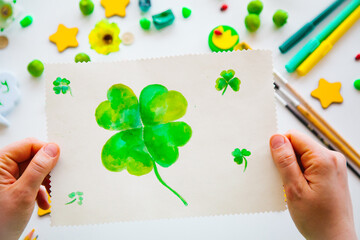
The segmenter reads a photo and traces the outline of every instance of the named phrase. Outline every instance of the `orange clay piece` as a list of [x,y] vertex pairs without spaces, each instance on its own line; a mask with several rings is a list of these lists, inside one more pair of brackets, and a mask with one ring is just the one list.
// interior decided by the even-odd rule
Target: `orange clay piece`
[[105,16],[108,18],[116,15],[121,17],[125,17],[126,15],[126,8],[127,6],[130,2],[130,0],[101,0],[101,4],[105,9]]
[[62,24],[59,24],[57,31],[49,37],[49,40],[54,43],[55,43],[59,52],[63,51],[69,47],[76,47],[78,46],[78,42],[76,38],[76,36],[78,32],[78,28],[68,28]]
[[331,83],[324,79],[320,79],[319,82],[318,88],[312,91],[311,94],[312,97],[319,99],[321,106],[325,109],[331,105],[329,104],[336,103],[342,103],[343,99],[340,93],[341,86],[340,82]]

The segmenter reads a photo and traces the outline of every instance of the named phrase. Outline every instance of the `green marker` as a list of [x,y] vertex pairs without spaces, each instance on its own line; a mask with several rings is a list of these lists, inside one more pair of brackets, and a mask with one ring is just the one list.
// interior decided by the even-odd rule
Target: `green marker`
[[342,3],[346,0],[337,0],[333,3],[322,12],[315,18],[309,22],[307,23],[300,29],[285,41],[279,48],[280,52],[284,54],[310,33],[316,26],[320,23]]
[[290,73],[294,72],[299,65],[314,51],[315,51],[318,46],[349,16],[360,4],[360,0],[353,0],[333,21],[314,38],[309,41],[287,64],[285,67],[288,72]]

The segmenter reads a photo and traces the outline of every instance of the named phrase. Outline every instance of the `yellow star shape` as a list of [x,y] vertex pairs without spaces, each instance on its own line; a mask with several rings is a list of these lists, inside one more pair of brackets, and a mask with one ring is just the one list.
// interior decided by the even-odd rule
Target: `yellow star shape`
[[55,43],[60,53],[69,47],[76,47],[78,46],[78,42],[76,38],[76,36],[78,32],[78,28],[68,28],[62,24],[59,24],[57,31],[49,37],[49,40],[54,43]]
[[122,17],[125,17],[126,15],[126,8],[130,1],[131,0],[101,0],[101,4],[105,9],[105,15],[107,18],[111,17],[115,15]]
[[341,86],[340,82],[331,83],[327,81],[324,79],[320,79],[319,82],[318,88],[314,90],[311,92],[311,96],[320,100],[321,105],[325,110],[330,104],[335,103],[342,103],[343,99],[340,93]]

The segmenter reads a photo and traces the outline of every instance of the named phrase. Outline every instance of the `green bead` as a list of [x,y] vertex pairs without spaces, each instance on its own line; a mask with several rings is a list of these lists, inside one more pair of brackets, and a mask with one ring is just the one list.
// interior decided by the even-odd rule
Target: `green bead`
[[23,18],[20,22],[21,27],[25,28],[26,27],[27,27],[32,24],[33,20],[34,19],[30,16],[27,16]]
[[85,53],[78,53],[75,57],[75,61],[76,63],[81,62],[90,62],[91,60],[89,56]]
[[94,3],[90,0],[81,0],[79,3],[79,5],[80,9],[83,14],[84,15],[86,16],[92,14],[94,10]]
[[147,30],[149,30],[151,25],[151,21],[150,20],[146,18],[142,18],[140,21],[140,25],[142,29]]
[[281,27],[287,23],[288,15],[288,13],[286,11],[282,10],[278,10],[274,13],[273,17],[273,21],[274,23],[277,27]]
[[39,60],[34,60],[29,63],[27,68],[30,74],[35,77],[40,77],[42,74],[44,70],[44,66],[42,62]]
[[182,14],[185,19],[189,17],[190,17],[190,16],[192,12],[192,10],[188,8],[184,7],[182,9]]
[[359,90],[360,92],[360,79],[358,79],[354,81],[354,85],[355,89]]
[[248,31],[253,32],[255,32],[260,26],[261,22],[259,16],[256,14],[250,14],[246,16],[245,21],[245,25],[248,30]]
[[259,0],[255,0],[253,1],[252,1],[248,4],[247,9],[249,13],[257,14],[258,15],[262,12],[263,8],[263,3]]

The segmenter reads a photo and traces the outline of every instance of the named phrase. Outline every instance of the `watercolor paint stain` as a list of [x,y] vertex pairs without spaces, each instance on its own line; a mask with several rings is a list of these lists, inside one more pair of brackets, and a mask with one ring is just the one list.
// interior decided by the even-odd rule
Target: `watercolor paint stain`
[[234,162],[240,165],[244,163],[244,173],[247,167],[248,162],[246,158],[247,157],[251,155],[251,152],[246,149],[239,150],[241,149],[237,148],[232,152],[232,156],[234,157]]
[[68,79],[59,77],[53,82],[54,87],[53,88],[55,94],[67,94],[65,93],[69,92],[71,96],[72,94],[71,87],[69,86],[71,82]]
[[83,194],[84,196],[83,192],[78,191],[76,192],[71,192],[68,196],[71,200],[64,205],[68,205],[73,203],[77,201],[78,205],[82,205],[83,203]]
[[233,77],[235,76],[235,71],[231,69],[229,70],[223,70],[220,74],[221,78],[220,76],[216,81],[215,88],[219,91],[223,91],[222,94],[223,95],[224,95],[229,85],[235,92],[239,91],[241,82],[237,77]]

